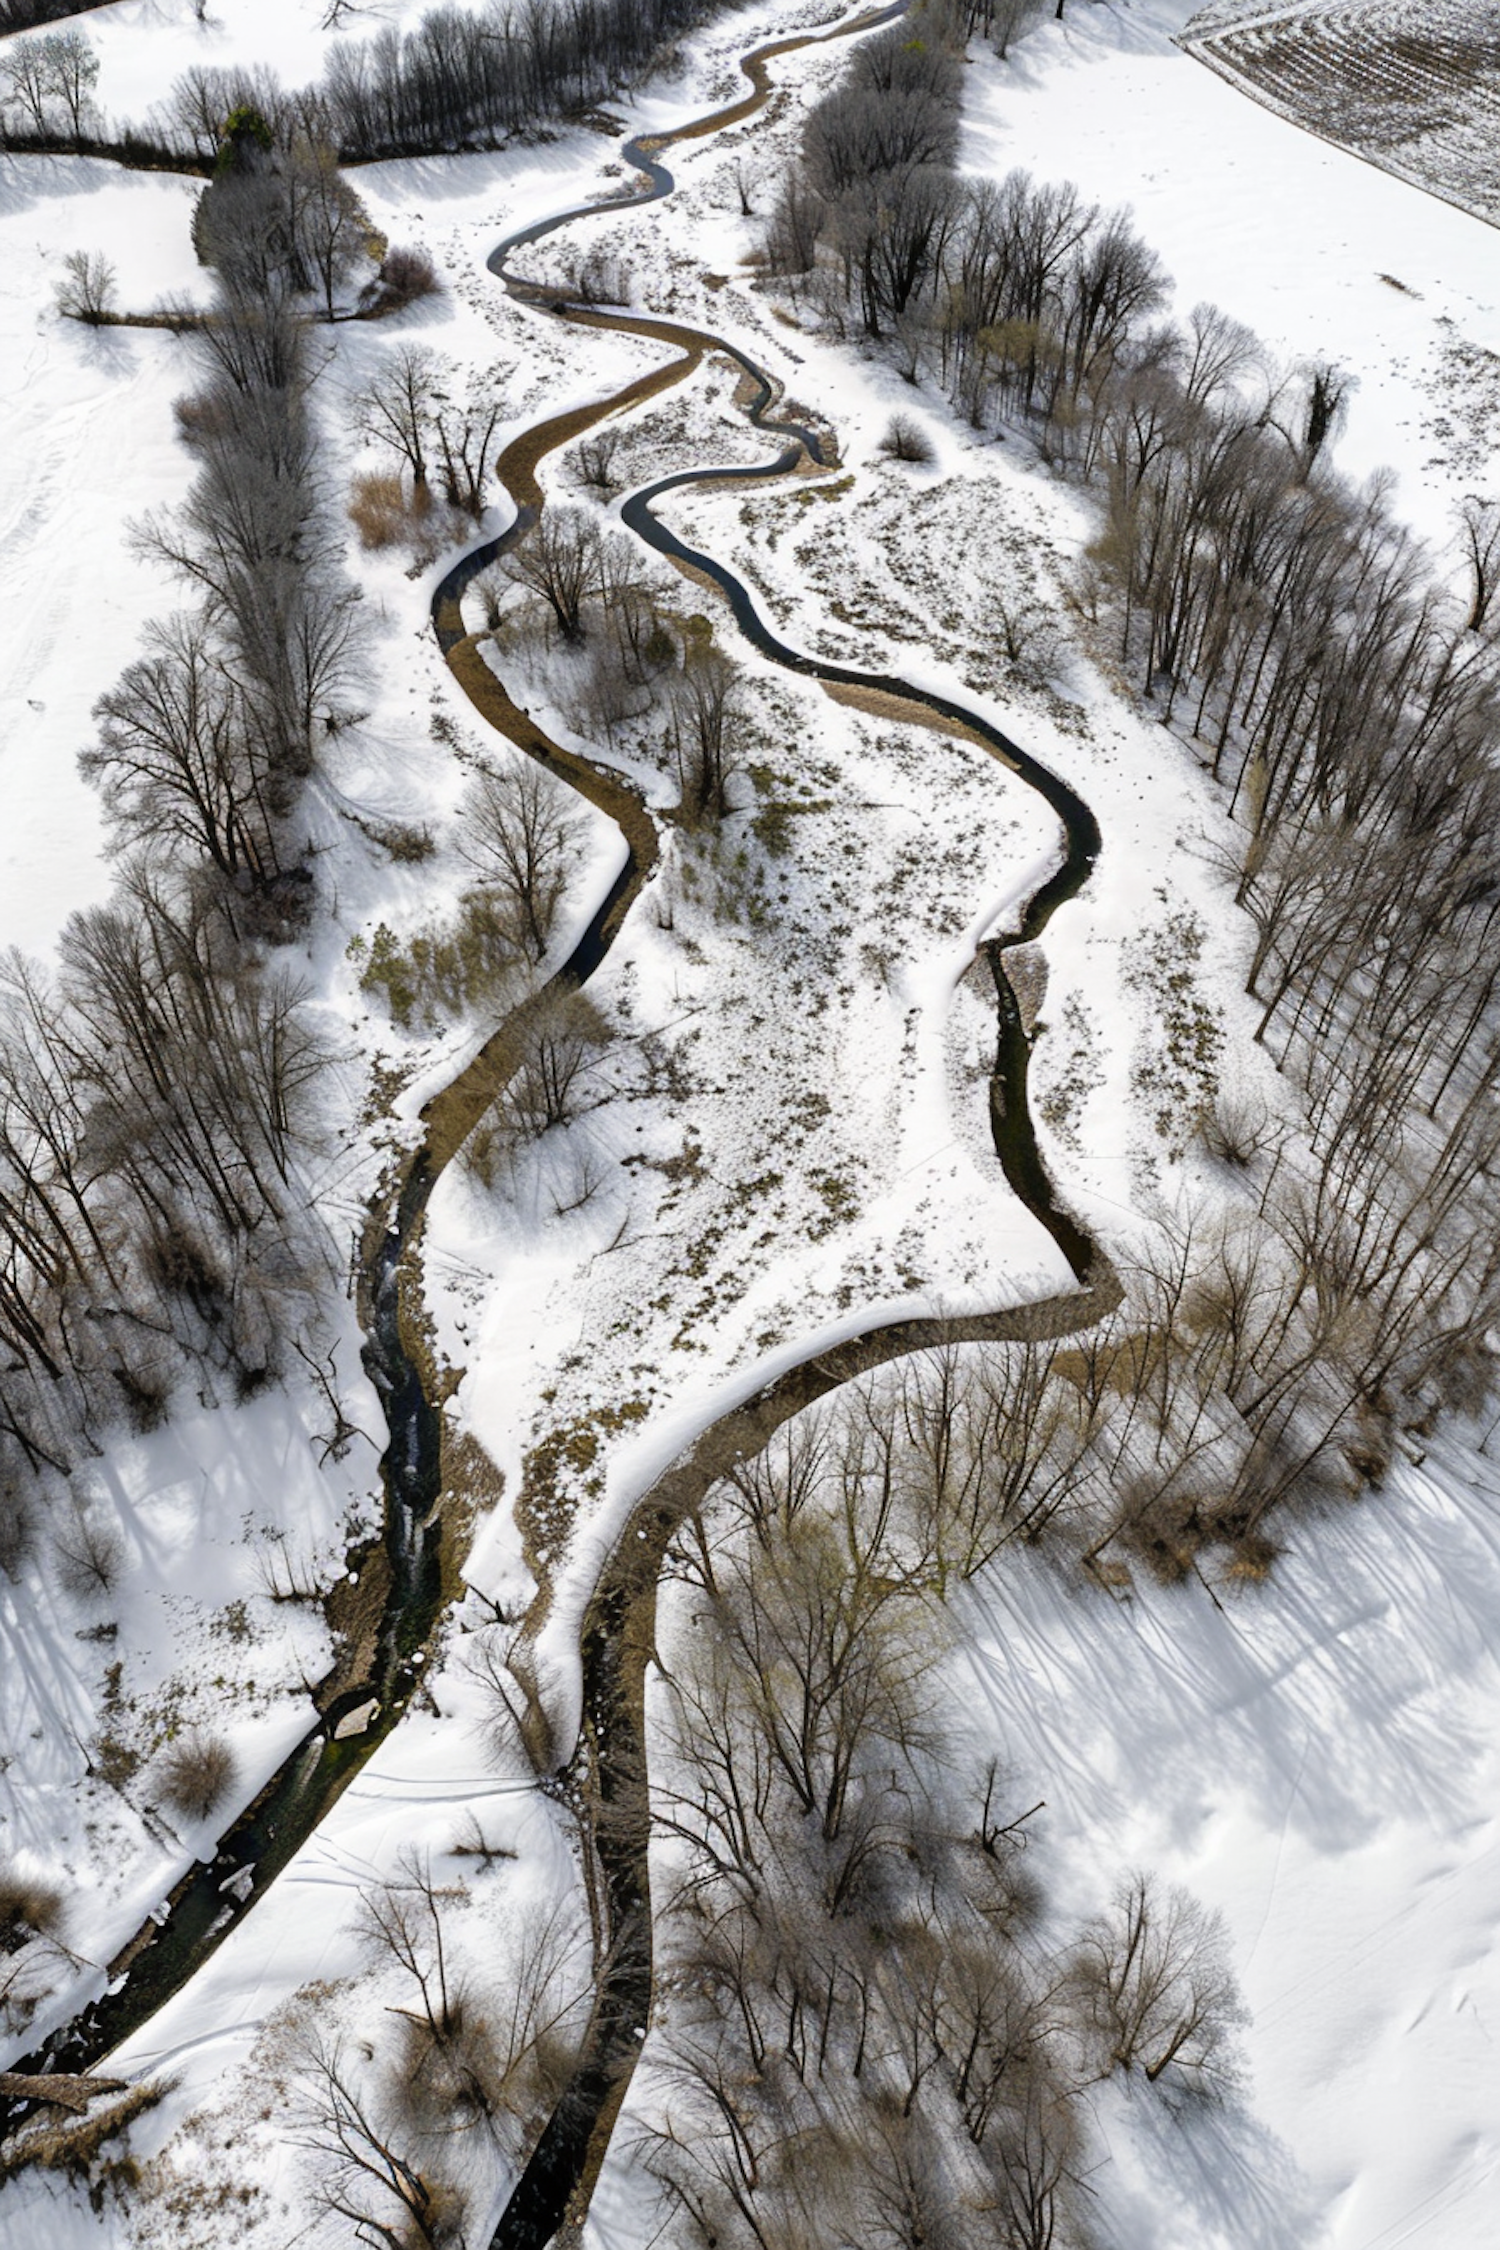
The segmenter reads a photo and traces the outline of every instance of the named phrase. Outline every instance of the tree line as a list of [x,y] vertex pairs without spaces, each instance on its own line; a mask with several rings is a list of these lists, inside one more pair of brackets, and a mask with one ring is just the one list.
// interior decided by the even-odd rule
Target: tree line
[[53,975],[13,954],[0,973],[0,1334],[8,1359],[0,1385],[0,1463],[6,1496],[5,1559],[14,1568],[37,1521],[36,1497],[123,1414],[139,1430],[159,1424],[184,1378],[245,1397],[276,1378],[332,1280],[338,1260],[311,1204],[331,1057],[283,949],[305,922],[314,888],[299,804],[325,735],[346,722],[361,634],[355,591],[343,579],[309,411],[309,333],[288,262],[268,254],[290,186],[268,158],[239,149],[204,195],[196,231],[215,275],[214,303],[191,337],[198,382],[176,411],[198,472],[183,507],[137,526],[138,547],[182,582],[187,605],[150,628],[145,649],[97,703],[98,736],[80,763],[100,789],[119,873],[112,899],[68,919]]
[[[1032,1537],[1067,1497],[1060,1455],[1028,1476],[1015,1459],[1017,1409],[1040,1395],[1041,1358],[1019,1346],[1014,1354],[942,1353],[790,1424],[767,1452],[734,1470],[678,1544],[653,1698],[655,1813],[668,1896],[659,1923],[659,2005],[645,2064],[642,2150],[679,2216],[667,2238],[767,2250],[798,2243],[1068,2250],[1089,2240],[1093,2146],[1087,2089],[1119,2072],[1182,2100],[1216,2101],[1236,2085],[1235,2033],[1243,2017],[1219,1924],[1187,1895],[1126,1872],[1109,1905],[1070,1932],[1047,1909],[1031,1806],[993,1761],[983,1765],[953,1728],[943,1597],[1006,1537]],[[1023,1447],[1046,1454],[1022,1413]]]
[[[1327,363],[1278,371],[1250,333],[1208,305],[1179,322],[1161,318],[1168,278],[1125,214],[1098,210],[1067,183],[959,179],[950,164],[962,24],[930,10],[867,44],[843,80],[808,115],[800,152],[766,228],[768,268],[823,323],[891,353],[911,382],[934,381],[976,428],[1026,430],[1055,469],[1093,492],[1100,524],[1079,585],[1080,614],[1107,632],[1162,720],[1183,730],[1224,792],[1235,897],[1254,923],[1246,986],[1262,1010],[1256,1034],[1301,1094],[1306,1133],[1267,1149],[1267,1124],[1230,1103],[1186,1119],[1241,1185],[1252,1234],[1231,1254],[1213,1248],[1204,1284],[1237,1323],[1271,1302],[1291,1326],[1258,1334],[1261,1355],[1302,1332],[1286,1376],[1251,1378],[1255,1400],[1310,1398],[1331,1368],[1346,1458],[1378,1474],[1394,1422],[1421,1423],[1446,1402],[1470,1403],[1489,1382],[1497,1290],[1497,1200],[1496,880],[1492,841],[1500,800],[1493,754],[1500,701],[1500,649],[1493,625],[1500,505],[1477,495],[1461,511],[1467,591],[1459,598],[1393,514],[1385,480],[1355,490],[1331,462],[1350,377]],[[1301,1440],[1261,1434],[1255,1476],[1283,1494],[1298,1489]],[[1177,1323],[1171,1355],[1191,1369],[1203,1347]]]
[[71,16],[86,13],[108,4],[110,0],[0,0],[0,35],[30,30]]
[[98,64],[83,33],[58,33],[19,43],[6,57],[9,119],[0,119],[0,144],[16,148],[97,147],[130,160],[207,171],[217,163],[225,119],[250,110],[267,120],[279,145],[291,147],[299,138],[335,149],[342,163],[494,146],[533,133],[548,115],[586,111],[641,70],[659,50],[705,17],[705,0],[574,0],[563,10],[543,0],[490,0],[478,9],[439,5],[408,30],[385,26],[370,39],[333,41],[322,80],[310,87],[287,91],[268,65],[202,65],[189,69],[143,123],[114,126],[100,117],[91,97]]

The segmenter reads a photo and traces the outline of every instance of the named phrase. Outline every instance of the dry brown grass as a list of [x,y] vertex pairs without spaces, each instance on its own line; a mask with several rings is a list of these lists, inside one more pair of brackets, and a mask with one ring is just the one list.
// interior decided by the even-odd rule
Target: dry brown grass
[[43,1879],[26,1873],[12,1863],[0,1863],[0,1954],[16,1951],[31,1937],[55,1934],[60,1927],[62,1916],[62,1897],[57,1888]]
[[232,1789],[236,1778],[236,1761],[227,1741],[205,1730],[193,1729],[173,1744],[163,1761],[159,1786],[163,1797],[170,1807],[189,1819],[202,1820],[219,1807]]
[[365,551],[382,551],[411,543],[431,505],[421,508],[408,499],[401,476],[393,472],[370,472],[354,477],[348,511]]

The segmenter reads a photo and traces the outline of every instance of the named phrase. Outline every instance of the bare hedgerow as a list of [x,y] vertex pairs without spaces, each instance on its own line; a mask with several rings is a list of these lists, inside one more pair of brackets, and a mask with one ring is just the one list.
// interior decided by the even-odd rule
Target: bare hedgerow
[[219,1808],[235,1784],[238,1763],[229,1745],[222,1737],[205,1729],[193,1729],[174,1742],[162,1762],[159,1789],[164,1801],[187,1819],[202,1820]]

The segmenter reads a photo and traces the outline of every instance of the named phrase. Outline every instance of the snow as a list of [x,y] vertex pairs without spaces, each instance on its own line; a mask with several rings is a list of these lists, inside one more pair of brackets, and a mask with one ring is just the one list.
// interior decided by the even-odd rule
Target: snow
[[1071,179],[1107,208],[1126,203],[1175,282],[1178,312],[1208,300],[1248,325],[1283,359],[1333,358],[1359,377],[1339,455],[1346,472],[1361,478],[1386,465],[1398,472],[1398,505],[1415,529],[1439,548],[1449,539],[1452,502],[1488,474],[1500,423],[1500,393],[1465,368],[1462,348],[1490,355],[1500,350],[1494,228],[1301,131],[1239,92],[1171,43],[1195,11],[1186,0],[1111,0],[1111,5],[1074,5],[1061,25],[1043,21],[1014,49],[1010,66],[981,60],[969,74],[961,164],[979,173],[1023,167],[1044,178]]
[[174,438],[169,401],[182,385],[181,346],[165,332],[89,329],[57,320],[51,294],[69,252],[101,250],[118,269],[121,303],[142,308],[201,286],[186,234],[193,184],[77,158],[22,160],[0,155],[0,356],[6,368],[6,443],[0,458],[0,598],[8,622],[0,674],[0,764],[8,809],[0,851],[0,942],[48,950],[68,912],[102,899],[108,887],[97,798],[76,773],[75,757],[92,739],[90,707],[138,651],[145,623],[173,605],[172,589],[130,557],[127,526],[149,509],[182,496],[190,468]]
[[1173,2249],[1198,2242],[1374,2250],[1409,2242],[1469,2250],[1493,2242],[1500,2203],[1500,2137],[1493,2108],[1493,2034],[1500,2017],[1500,1820],[1500,1481],[1490,1460],[1451,1435],[1421,1469],[1402,1467],[1387,1490],[1344,1512],[1294,1526],[1269,1586],[1253,1591],[1139,1588],[1126,1605],[1027,1563],[1010,1563],[975,1597],[976,1625],[964,1695],[985,1700],[1004,1754],[1047,1790],[1044,1881],[1088,1908],[1098,1865],[1149,1865],[1225,1911],[1251,2016],[1252,2114],[1296,2164],[1295,2195],[1279,2213],[1188,2204],[1129,2239]]
[[[592,1113],[495,1189],[453,1169],[432,1199],[425,1270],[441,1348],[462,1379],[455,1410],[518,1492],[528,1452],[566,1418],[601,1435],[597,1461],[566,1488],[573,1538],[558,1555],[543,1681],[560,1726],[576,1716],[576,1624],[607,1546],[650,1479],[713,1418],[807,1352],[889,1317],[1022,1301],[1068,1285],[1054,1247],[1003,1187],[982,1112],[993,1003],[973,956],[1055,861],[1055,824],[976,746],[853,712],[758,662],[746,661],[765,789],[745,787],[721,855],[678,832],[591,992],[616,1027]],[[1101,2101],[1100,2236],[1115,2250],[1479,2250],[1500,2222],[1500,2146],[1489,2096],[1500,1998],[1495,1805],[1500,1779],[1500,1479],[1454,1433],[1355,1510],[1298,1525],[1266,1586],[1137,1590],[1128,1603],[1012,1557],[972,1596],[961,1702],[1048,1804],[1038,1849],[1060,1913],[1088,1913],[1122,1865],[1147,1864],[1225,1910],[1253,2016],[1248,2104],[1186,2132],[1134,2100]],[[883,423],[914,396],[888,367],[776,321],[747,276],[728,136],[678,150],[673,203],[589,224],[631,258],[639,301],[739,337],[839,432],[844,497],[734,488],[673,494],[663,516],[741,571],[787,638],[980,704],[1088,797],[1105,837],[1094,878],[1046,934],[1049,983],[1033,1086],[1060,1189],[1110,1238],[1128,1240],[1142,1203],[1183,1189],[1128,1091],[1143,1005],[1116,977],[1122,943],[1184,904],[1209,928],[1200,975],[1241,1071],[1285,1099],[1248,1032],[1241,933],[1211,859],[1217,803],[1189,754],[1126,699],[1061,592],[1089,510],[1015,446],[982,446],[927,400],[937,464],[916,474],[875,458]],[[1434,543],[1487,455],[1482,353],[1500,349],[1491,231],[1260,110],[1172,45],[1187,0],[1078,5],[967,75],[966,165],[1073,178],[1102,203],[1129,202],[1188,305],[1211,297],[1289,358],[1330,354],[1361,374],[1340,458],[1358,475],[1393,462],[1405,514]],[[95,700],[173,594],[129,553],[126,524],[186,486],[169,407],[185,376],[171,337],[60,326],[49,288],[66,250],[104,248],[131,305],[202,286],[186,235],[193,184],[52,158],[0,165],[0,347],[6,355],[4,750],[9,795],[0,938],[47,950],[68,910],[105,892],[96,809],[72,769]],[[255,2043],[299,1989],[336,1986],[329,2017],[356,2023],[356,1898],[413,1843],[444,1852],[469,1809],[519,1858],[497,1875],[489,1974],[527,1897],[573,1894],[569,1846],[554,1807],[480,1754],[478,1693],[461,1660],[491,1599],[514,1614],[532,1588],[507,1506],[479,1525],[466,1603],[430,1687],[256,1911],[116,2062],[180,2081],[131,2146],[183,2174],[234,2162],[270,2199],[239,2239],[290,2240],[305,2189],[282,2119],[257,2116]],[[316,813],[336,874],[308,965],[332,1021],[403,1080],[396,1117],[338,1158],[341,1224],[353,1222],[387,1131],[402,1134],[485,1030],[470,1020],[401,1037],[360,992],[347,941],[442,915],[464,878],[451,827],[464,775],[450,742],[481,734],[426,632],[432,566],[352,554],[379,629],[364,727],[339,745]],[[552,324],[508,303],[483,264],[498,235],[616,181],[613,144],[579,130],[536,149],[361,170],[356,184],[383,231],[434,248],[451,293],[392,333],[343,330],[321,395],[337,478],[362,464],[346,397],[399,332],[505,377],[514,430],[658,364],[663,347]],[[264,1498],[286,1540],[331,1551],[345,1510],[370,1505],[372,1447],[320,1474],[311,1396],[195,1415],[111,1455],[98,1477],[142,1559],[123,1630],[146,1698],[183,1667],[203,1692],[204,1614],[256,1596],[243,1524]],[[181,1863],[130,1834],[106,1899],[66,1733],[97,1713],[103,1662],[59,1592],[43,1617],[0,1588],[36,1670],[22,1685],[44,1743],[0,1784],[29,1842],[85,1868],[91,1954],[103,1959]],[[318,68],[322,0],[233,7],[205,34],[186,1],[124,0],[90,19],[110,108],[138,115],[188,61],[271,55],[292,82]],[[714,367],[623,425],[634,483],[686,460],[763,459]],[[3,2248],[149,2241],[153,2225],[40,2181],[0,2200]],[[798,11],[748,11],[688,43],[686,74],[631,106],[634,126],[674,122],[730,88],[732,56]],[[1016,591],[1063,615],[1067,646],[1030,679],[998,664],[987,604]],[[553,957],[560,959],[621,864],[615,831],[592,815]],[[768,802],[786,805],[793,842],[756,901],[732,855]],[[432,860],[392,867],[356,842],[347,812],[431,825]],[[626,2159],[605,2171],[590,2244],[641,2245]],[[246,1789],[306,1708],[277,1697],[239,1735]],[[671,799],[657,740],[618,751],[658,808]],[[800,96],[843,67],[837,46],[778,66]],[[539,671],[521,697],[560,739],[578,744]],[[278,1654],[282,1682],[321,1653],[305,1618]],[[595,1158],[606,1184],[565,1214],[567,1183]],[[768,162],[797,105],[748,129]],[[817,1092],[827,1115],[798,1124],[791,1093]],[[573,497],[566,457],[542,475]]]

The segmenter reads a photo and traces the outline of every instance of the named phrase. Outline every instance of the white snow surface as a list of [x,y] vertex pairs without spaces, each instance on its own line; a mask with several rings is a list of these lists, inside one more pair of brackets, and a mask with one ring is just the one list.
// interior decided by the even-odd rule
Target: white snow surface
[[[1186,2133],[1143,2102],[1101,2103],[1100,2239],[1115,2250],[1480,2250],[1500,2237],[1500,1476],[1452,1434],[1388,1489],[1342,1514],[1301,1524],[1267,1585],[1139,1591],[1128,1604],[1011,1560],[973,1595],[959,1698],[1042,1798],[1043,1876],[1063,1913],[1086,1913],[1138,1863],[1223,1906],[1253,2017],[1247,2103]],[[546,1653],[564,1715],[596,1559],[633,1498],[686,1439],[791,1356],[895,1312],[1018,1301],[1066,1282],[1050,1242],[1005,1192],[983,1126],[983,1046],[993,1011],[968,964],[1056,848],[1030,794],[972,747],[837,709],[811,689],[752,664],[776,795],[796,803],[794,849],[766,922],[686,890],[676,840],[594,990],[614,1022],[680,1053],[686,1096],[647,1089],[626,1059],[565,1148],[499,1195],[451,1173],[433,1200],[427,1270],[443,1349],[466,1373],[458,1407],[513,1492],[556,1389],[559,1411],[630,1408],[579,1508]],[[1219,816],[1193,760],[1075,649],[1045,684],[1006,680],[990,664],[985,587],[1018,582],[1055,604],[1060,574],[1089,531],[1079,500],[1014,448],[979,447],[929,400],[940,455],[917,477],[874,461],[888,413],[912,396],[888,369],[769,319],[738,266],[752,235],[726,186],[729,148],[714,140],[673,157],[678,198],[607,222],[649,307],[674,304],[749,343],[837,428],[852,488],[843,498],[676,494],[664,512],[762,590],[787,637],[981,703],[1084,791],[1105,850],[1085,896],[1061,914],[1045,942],[1050,972],[1037,1096],[1071,1085],[1048,1159],[1068,1195],[1105,1231],[1127,1234],[1142,1187],[1178,1184],[1127,1092],[1141,1003],[1115,977],[1120,942],[1185,903],[1209,928],[1204,992],[1223,1011],[1242,1070],[1248,1053],[1241,933],[1204,847]],[[1362,376],[1341,458],[1398,469],[1400,506],[1440,543],[1491,428],[1481,387],[1453,371],[1500,347],[1491,229],[1300,133],[1220,82],[1171,44],[1187,0],[1076,2],[968,77],[964,163],[1075,179],[1102,203],[1131,203],[1183,307],[1210,297],[1290,358],[1329,353]],[[167,337],[60,327],[49,280],[68,248],[105,248],[123,299],[201,286],[186,237],[191,185],[73,161],[0,162],[0,349],[9,370],[0,586],[12,627],[0,663],[9,788],[0,938],[46,949],[68,910],[103,894],[95,809],[72,770],[93,702],[172,600],[127,549],[125,523],[183,489],[189,466],[171,438],[180,349]],[[448,1845],[468,1809],[520,1857],[493,1879],[502,1933],[528,1897],[566,1889],[569,1865],[551,1809],[484,1763],[461,1663],[432,1678],[435,1709],[412,1713],[205,1973],[117,2058],[124,2074],[171,2069],[179,2088],[131,2144],[183,2177],[242,2171],[266,2197],[193,2233],[28,2179],[0,2194],[0,2246],[289,2240],[306,2215],[284,2117],[258,2118],[248,2062],[267,2021],[300,1987],[349,1978],[359,1887],[401,1849]],[[396,562],[355,556],[382,629],[369,723],[342,749],[329,808],[342,843],[333,921],[310,961],[328,1008],[409,1075],[399,1111],[407,1121],[483,1027],[390,1032],[342,957],[382,919],[398,930],[440,913],[460,878],[447,829],[463,777],[428,727],[476,725],[431,647],[426,600]],[[609,183],[610,143],[570,132],[541,149],[359,173],[376,222],[399,240],[426,240],[453,292],[420,332],[468,366],[500,365],[514,426],[622,381],[658,348],[567,330],[507,305],[482,259],[501,232]],[[185,1],[130,0],[83,20],[105,59],[106,102],[136,114],[186,62],[274,58],[289,80],[313,74],[322,36],[309,0],[225,7],[210,46]],[[143,1444],[109,1467],[154,1494],[180,1543],[202,1479],[235,1522],[236,1479],[276,1474],[275,1408],[188,1425],[179,1463]],[[688,44],[687,68],[646,92],[632,124],[669,122],[732,90],[735,53],[799,19],[796,8],[747,10]],[[640,478],[664,460],[761,457],[723,405],[675,391],[639,421]],[[434,864],[384,868],[351,846],[332,799],[381,816],[430,820],[444,841]],[[972,588],[972,611],[938,621],[909,526],[978,484],[986,515],[939,520],[948,585]],[[588,2237],[593,2250],[638,2250],[651,2237],[627,2167],[606,2171]],[[524,1599],[529,1581],[503,1510],[481,1527],[468,1574],[486,1595]],[[690,1324],[675,1264],[729,1197],[736,1217]],[[326,395],[341,474],[356,458],[334,388],[388,345],[378,332],[343,333]],[[612,832],[593,821],[566,916],[579,928],[619,864]],[[77,1662],[65,1619],[45,1639],[57,1744]],[[608,1180],[582,1209],[558,1216],[559,1190],[591,1150]],[[838,48],[779,66],[799,96],[842,67]],[[789,1087],[829,1103],[801,1148],[785,1127]],[[277,1495],[328,1537],[344,1494]],[[669,794],[647,742],[619,754],[655,795]],[[702,1182],[658,1169],[701,1136]]]
[[1002,173],[1017,164],[1044,178],[1071,179],[1106,208],[1125,203],[1174,280],[1179,314],[1202,300],[1218,304],[1287,360],[1331,357],[1358,379],[1338,460],[1355,477],[1389,466],[1398,473],[1397,504],[1414,528],[1440,548],[1451,537],[1450,507],[1466,490],[1485,489],[1500,431],[1500,305],[1494,228],[1301,131],[1220,79],[1171,43],[1195,13],[1188,0],[1076,0],[1062,23],[1042,21],[1014,49],[1010,65],[983,60],[970,75],[961,163],[976,172]]

